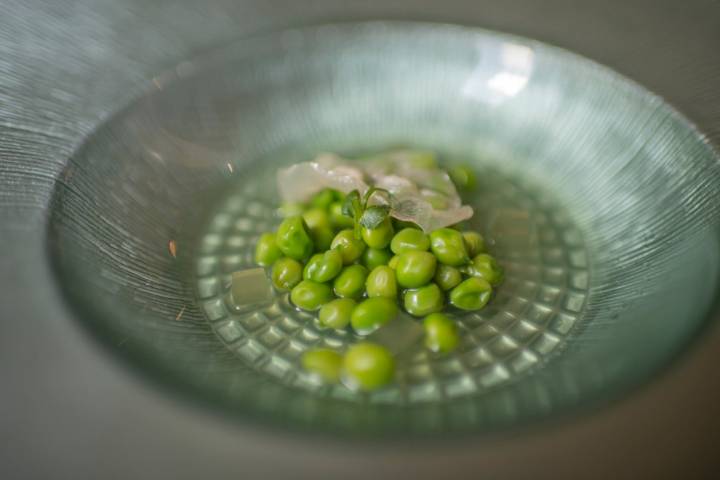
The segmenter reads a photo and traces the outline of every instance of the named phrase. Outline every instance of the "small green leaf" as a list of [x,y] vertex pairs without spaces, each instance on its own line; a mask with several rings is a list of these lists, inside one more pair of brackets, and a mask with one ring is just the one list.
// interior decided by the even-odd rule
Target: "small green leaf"
[[366,209],[368,207],[368,203],[373,194],[381,194],[385,201],[385,203],[390,203],[390,199],[391,195],[389,191],[385,189],[376,187],[370,187],[367,191],[363,197],[363,205]]
[[346,196],[341,209],[342,214],[349,217],[356,218],[356,216],[360,215],[361,206],[360,203],[360,195],[357,190],[353,190]]
[[359,221],[362,226],[371,229],[377,228],[388,216],[390,209],[390,205],[378,205],[369,207],[364,211]]
[[353,202],[354,199],[359,199],[359,192],[356,190],[354,190],[349,193],[346,196],[341,209],[342,214],[353,218],[355,212]]

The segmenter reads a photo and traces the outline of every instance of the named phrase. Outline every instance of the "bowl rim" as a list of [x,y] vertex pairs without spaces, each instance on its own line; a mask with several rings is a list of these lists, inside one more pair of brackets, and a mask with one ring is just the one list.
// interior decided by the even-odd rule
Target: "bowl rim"
[[[228,411],[184,386],[180,387],[174,382],[166,382],[161,375],[148,372],[148,364],[120,352],[116,345],[106,342],[100,330],[88,326],[91,322],[79,321],[83,315],[63,294],[61,286],[55,281],[55,286],[61,300],[75,323],[82,324],[81,329],[87,330],[87,338],[98,345],[111,360],[123,364],[151,388],[159,388],[169,395],[180,392],[182,400],[218,418],[230,418],[237,427],[266,430],[282,435],[301,435],[363,444],[369,446],[380,444],[397,446],[409,442],[427,444],[458,444],[474,439],[498,438],[508,434],[523,432],[531,433],[549,425],[565,425],[588,414],[608,409],[636,391],[640,391],[665,374],[669,367],[692,351],[692,346],[700,340],[701,333],[712,327],[712,319],[720,319],[720,291],[715,295],[715,299],[707,314],[686,342],[676,345],[675,351],[653,367],[650,373],[613,387],[613,391],[582,400],[575,405],[564,405],[549,415],[534,416],[510,427],[504,426],[497,429],[424,433],[392,432],[382,435],[357,435],[321,430],[288,423],[279,418],[259,417],[252,412]],[[89,140],[105,126],[128,112],[138,100],[163,88],[167,84],[177,82],[232,52],[232,59],[251,59],[262,54],[255,48],[259,45],[269,49],[284,48],[281,41],[284,35],[310,35],[329,29],[335,33],[344,34],[343,30],[386,28],[397,30],[429,29],[485,35],[526,45],[535,46],[599,70],[610,78],[622,80],[624,85],[651,101],[662,102],[674,121],[682,122],[710,151],[720,162],[720,156],[709,138],[700,131],[699,127],[663,98],[613,69],[570,50],[522,36],[483,28],[442,22],[425,22],[398,20],[372,20],[368,21],[348,21],[312,24],[294,28],[274,30],[236,39],[200,52],[190,58],[160,72],[125,99],[121,107],[99,121],[68,158],[72,159],[83,151]],[[48,247],[52,234],[49,219],[45,223],[45,244],[46,262],[52,266],[54,280],[59,278]],[[52,198],[57,197],[61,183],[53,186]]]

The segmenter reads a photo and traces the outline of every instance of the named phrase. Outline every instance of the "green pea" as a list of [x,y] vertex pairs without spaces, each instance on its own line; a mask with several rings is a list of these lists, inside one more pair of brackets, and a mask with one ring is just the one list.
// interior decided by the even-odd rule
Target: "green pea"
[[329,210],[329,216],[331,225],[336,229],[343,229],[352,228],[354,225],[354,218],[347,216],[342,213],[342,202],[335,202],[330,205]]
[[334,238],[331,244],[331,248],[339,250],[343,258],[344,265],[349,265],[356,261],[363,253],[366,247],[365,243],[361,240],[356,238],[352,229],[346,229],[339,232]]
[[437,262],[435,256],[429,252],[419,251],[407,251],[400,255],[397,263],[396,272],[397,280],[399,285],[406,288],[413,288],[422,286],[428,283],[433,277],[435,273]]
[[311,199],[310,203],[312,206],[326,210],[337,198],[335,190],[331,189],[324,189],[319,192]]
[[444,297],[442,292],[436,284],[432,283],[419,288],[407,290],[404,295],[404,307],[407,312],[415,316],[424,316],[442,310],[444,302]]
[[462,274],[457,268],[447,265],[441,264],[437,267],[434,280],[443,291],[446,291],[451,289],[458,285],[462,280]]
[[362,263],[370,270],[382,265],[387,265],[393,255],[388,249],[381,249],[367,248],[364,252],[362,256]]
[[423,321],[423,325],[425,333],[424,342],[426,347],[433,352],[446,353],[453,351],[457,346],[459,342],[459,338],[457,326],[452,320],[442,313],[434,313],[427,316]]
[[367,267],[357,264],[345,267],[335,279],[333,285],[334,292],[338,297],[347,298],[358,298],[363,295],[365,287],[365,283],[368,273]]
[[319,251],[324,251],[329,249],[335,234],[332,228],[328,214],[325,210],[318,208],[313,208],[303,213],[303,220],[304,220],[314,244],[314,248]]
[[283,203],[278,209],[278,213],[282,218],[286,218],[300,215],[304,212],[305,208],[302,204],[298,203]]
[[330,383],[336,383],[339,381],[342,369],[343,357],[337,352],[327,349],[316,349],[305,352],[302,358],[302,364],[304,369],[310,373],[318,376],[324,381]]
[[473,259],[471,264],[467,268],[467,273],[475,277],[481,278],[487,281],[494,286],[502,282],[504,278],[504,272],[502,268],[492,256],[488,254],[479,254]]
[[317,310],[323,305],[332,300],[333,296],[331,287],[326,284],[314,282],[310,280],[303,280],[293,288],[290,295],[290,299],[294,305],[304,310],[313,311]]
[[456,230],[449,228],[443,228],[433,231],[430,236],[431,244],[431,249],[439,262],[451,266],[460,266],[468,263],[469,259],[462,234]]
[[388,266],[394,270],[396,270],[400,259],[399,255],[395,255],[389,260],[388,265]]
[[483,237],[479,233],[472,231],[466,231],[462,233],[468,255],[471,257],[474,257],[479,254],[485,251],[485,242]]
[[275,288],[282,291],[286,291],[290,290],[298,284],[302,279],[302,264],[295,260],[287,257],[284,257],[279,259],[273,264],[271,278],[273,284]]
[[301,216],[293,216],[285,219],[278,228],[276,235],[276,243],[285,256],[298,260],[304,260],[310,257],[313,251],[314,245],[307,228]]
[[306,265],[303,272],[303,278],[320,283],[328,282],[337,276],[343,268],[342,257],[339,251],[335,250],[328,250],[321,254],[317,254],[313,255]]
[[430,248],[430,238],[421,230],[410,228],[405,228],[396,234],[392,239],[390,247],[393,253],[398,254],[413,250],[426,251]]
[[484,307],[488,302],[491,296],[492,290],[490,283],[483,279],[475,277],[470,277],[451,290],[449,298],[451,304],[460,309],[465,310],[478,310]]
[[310,232],[311,236],[314,242],[315,247],[317,251],[325,251],[331,248],[332,241],[335,235],[334,229],[328,228],[321,228]]
[[307,227],[311,230],[319,228],[330,228],[331,226],[329,217],[328,213],[324,210],[319,208],[311,208],[302,214],[303,219]]
[[365,335],[370,333],[378,328],[394,319],[398,313],[398,307],[395,299],[391,299],[384,297],[373,297],[365,300],[358,305],[353,311],[351,317],[351,326],[358,334]]
[[369,297],[386,297],[395,299],[397,296],[397,282],[394,270],[387,266],[378,266],[370,272],[366,280],[366,290]]
[[282,257],[282,253],[276,243],[274,233],[264,233],[257,241],[255,252],[255,262],[259,265],[267,267],[272,265],[277,260]]
[[394,232],[391,220],[388,216],[380,225],[372,229],[365,227],[362,228],[362,238],[369,247],[379,249],[386,248],[390,243],[393,237]]
[[475,189],[477,183],[477,179],[475,173],[469,166],[460,165],[452,167],[448,171],[448,173],[453,182],[459,190],[468,191]]
[[335,329],[344,329],[350,322],[352,313],[357,304],[354,300],[347,298],[341,298],[330,301],[321,307],[319,314],[319,321],[322,326]]
[[345,376],[345,382],[352,388],[358,388],[362,390],[373,390],[389,384],[394,377],[395,363],[393,357],[387,349],[379,345],[367,342],[360,342],[349,348],[343,359],[343,369]]

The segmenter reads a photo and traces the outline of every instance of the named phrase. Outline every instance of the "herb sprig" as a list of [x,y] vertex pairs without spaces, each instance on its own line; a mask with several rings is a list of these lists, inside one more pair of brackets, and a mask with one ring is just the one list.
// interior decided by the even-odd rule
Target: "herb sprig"
[[[362,197],[358,190],[351,191],[346,197],[342,207],[342,214],[352,218],[355,222],[354,231],[356,238],[361,238],[361,228],[374,229],[381,225],[389,215],[391,210],[390,204],[392,196],[390,192],[385,189],[374,187],[370,187]],[[383,199],[384,203],[370,205],[369,202],[374,195]]]

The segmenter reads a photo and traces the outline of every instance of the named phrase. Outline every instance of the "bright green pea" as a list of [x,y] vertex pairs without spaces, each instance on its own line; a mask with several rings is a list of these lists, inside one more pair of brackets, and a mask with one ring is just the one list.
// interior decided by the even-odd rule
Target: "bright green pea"
[[432,283],[420,288],[407,290],[404,295],[404,307],[407,312],[415,316],[424,316],[442,310],[444,303],[444,297],[442,292],[436,284]]
[[370,229],[364,226],[361,231],[363,239],[368,246],[372,248],[381,249],[386,248],[390,243],[393,237],[394,232],[391,220],[388,216],[377,228]]
[[335,190],[331,189],[324,189],[319,192],[311,199],[310,203],[312,206],[326,210],[337,198]]
[[502,282],[504,278],[504,271],[502,268],[492,256],[488,254],[479,254],[473,259],[471,264],[467,267],[467,273],[475,277],[481,278],[487,281],[494,286]]
[[342,202],[335,202],[330,205],[329,210],[329,216],[331,225],[336,229],[343,229],[352,228],[354,225],[354,218],[347,216],[342,213]]
[[395,299],[397,295],[397,284],[395,272],[394,270],[387,266],[378,266],[370,272],[366,280],[366,290],[369,297],[386,297]]
[[293,288],[290,295],[290,299],[294,305],[304,310],[313,311],[317,310],[323,305],[332,300],[333,296],[331,287],[326,284],[314,282],[310,280],[303,280]]
[[306,211],[302,214],[303,219],[309,229],[320,228],[328,228],[331,226],[328,214],[325,210],[316,207],[310,209]]
[[465,310],[478,310],[484,307],[488,302],[491,296],[492,290],[490,283],[483,279],[475,277],[470,277],[451,290],[449,298],[451,304],[460,309]]
[[428,283],[433,277],[435,273],[437,262],[435,256],[429,252],[412,250],[399,255],[396,270],[396,276],[399,285],[406,288],[414,288],[422,286]]
[[360,258],[366,247],[365,243],[361,240],[356,238],[352,229],[347,229],[339,232],[334,238],[331,244],[331,248],[339,250],[343,258],[344,265],[349,265],[356,261],[359,257]]
[[449,228],[442,228],[434,231],[430,235],[431,245],[431,249],[439,262],[451,266],[460,266],[468,263],[469,259],[462,234],[456,230]]
[[449,169],[448,173],[453,182],[459,190],[468,191],[473,190],[477,184],[477,179],[474,171],[469,166],[459,165],[460,166],[455,166]]
[[381,249],[367,248],[364,252],[362,256],[362,263],[370,270],[382,265],[387,265],[393,255],[388,249]]
[[257,241],[255,252],[255,263],[265,267],[271,266],[275,261],[282,257],[282,253],[276,243],[274,233],[264,233]]
[[318,208],[313,208],[303,213],[303,220],[304,220],[314,244],[314,248],[318,251],[324,251],[329,249],[335,234],[332,228],[328,214],[325,210]]
[[390,248],[394,254],[400,254],[412,250],[427,251],[430,247],[430,238],[421,230],[410,228],[405,228],[396,234],[392,239]]
[[326,252],[313,255],[306,265],[303,272],[303,278],[320,283],[328,282],[337,276],[343,268],[342,257],[339,251],[335,250],[327,250]]
[[336,329],[344,329],[350,322],[352,313],[357,304],[353,299],[345,298],[340,298],[331,301],[322,306],[319,313],[319,323],[325,327]]
[[458,285],[462,280],[462,273],[457,268],[442,264],[439,264],[435,272],[434,280],[443,291],[446,291],[451,289]]
[[367,342],[359,342],[348,349],[343,359],[344,380],[350,388],[358,388],[362,390],[373,390],[386,385],[393,379],[395,368],[395,363],[393,357],[387,349],[379,345]]
[[425,335],[424,342],[426,347],[433,352],[446,353],[450,352],[456,348],[459,342],[459,338],[457,326],[452,320],[442,313],[434,313],[429,315],[424,319],[423,324]]
[[276,235],[276,243],[285,256],[298,260],[304,260],[310,257],[313,251],[314,246],[306,225],[301,216],[293,216],[285,219],[278,228]]
[[395,255],[389,260],[388,265],[388,266],[394,270],[396,270],[400,259],[399,255]]
[[291,290],[294,287],[302,280],[302,264],[295,260],[287,257],[284,257],[279,259],[273,264],[271,278],[273,284],[276,289],[283,291]]
[[338,297],[347,298],[358,298],[363,295],[365,287],[365,283],[368,273],[367,267],[357,264],[345,267],[335,279],[333,285],[333,290]]
[[305,352],[302,358],[302,364],[304,369],[310,373],[317,375],[324,381],[330,383],[336,383],[339,381],[342,369],[343,357],[337,352],[327,349],[316,349]]
[[330,249],[335,233],[333,229],[329,228],[319,228],[315,230],[311,230],[310,234],[315,246],[316,250],[322,252]]
[[351,326],[358,334],[365,335],[370,333],[378,328],[394,319],[398,313],[398,307],[395,299],[383,297],[373,297],[365,300],[358,305],[353,311],[351,317]]
[[483,237],[479,233],[472,231],[466,231],[462,233],[468,255],[471,257],[474,257],[479,254],[485,251],[485,242]]

